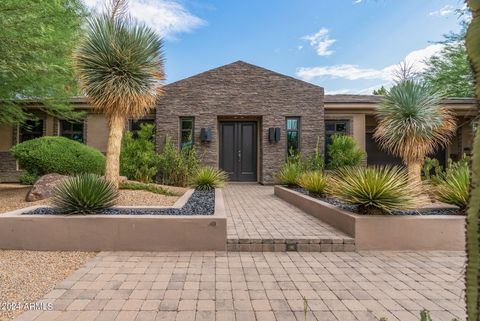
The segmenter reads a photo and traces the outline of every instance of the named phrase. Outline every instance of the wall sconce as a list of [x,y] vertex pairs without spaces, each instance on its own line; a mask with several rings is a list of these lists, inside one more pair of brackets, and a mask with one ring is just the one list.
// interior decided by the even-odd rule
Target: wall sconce
[[280,128],[269,128],[268,130],[268,134],[269,142],[271,143],[280,141]]
[[201,128],[200,134],[200,138],[201,142],[211,142],[212,138],[212,129],[210,128]]

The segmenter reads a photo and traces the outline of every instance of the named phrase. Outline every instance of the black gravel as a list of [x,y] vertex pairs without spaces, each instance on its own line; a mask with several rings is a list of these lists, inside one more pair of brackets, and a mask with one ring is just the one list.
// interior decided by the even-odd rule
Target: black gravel
[[[99,211],[93,214],[88,214],[91,215],[99,214],[97,215],[213,215],[215,206],[215,190],[207,191],[195,190],[185,205],[181,208],[111,208]],[[22,214],[35,215],[66,215],[63,213],[58,211],[57,209],[48,207],[41,207],[29,212],[24,213]]]
[[[449,208],[427,208],[425,209],[411,210],[397,211],[393,211],[391,215],[464,215],[459,209]],[[315,198],[335,206],[341,209],[358,214],[363,214],[359,213],[358,206],[346,203],[338,199],[322,196],[311,194],[306,190],[302,188],[298,187],[292,187],[291,189],[301,193]]]

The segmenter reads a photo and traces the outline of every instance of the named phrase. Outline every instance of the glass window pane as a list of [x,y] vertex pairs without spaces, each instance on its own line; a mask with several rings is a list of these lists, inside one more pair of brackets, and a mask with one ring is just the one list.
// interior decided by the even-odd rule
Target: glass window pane
[[192,129],[193,125],[193,120],[191,119],[183,119],[182,122],[181,127],[182,125],[182,130],[188,129]]
[[336,126],[335,131],[341,133],[346,133],[347,129],[347,126],[345,122],[340,122],[342,123],[337,123]]
[[287,132],[287,147],[289,154],[293,151],[293,152],[297,152],[298,150],[298,132],[294,131],[291,131]]
[[330,121],[326,121],[325,124],[325,130],[328,131],[334,131],[335,129],[335,123]]
[[43,120],[39,120],[35,121],[31,120],[27,120],[24,125],[21,126],[19,136],[20,142],[22,142],[33,139],[38,138],[43,136]]
[[298,119],[294,118],[291,118],[287,119],[287,130],[298,130]]

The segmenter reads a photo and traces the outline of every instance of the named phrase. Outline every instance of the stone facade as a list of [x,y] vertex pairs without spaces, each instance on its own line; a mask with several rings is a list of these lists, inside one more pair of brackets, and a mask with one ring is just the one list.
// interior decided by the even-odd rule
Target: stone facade
[[[323,88],[240,61],[175,82],[165,86],[165,95],[158,100],[156,111],[156,135],[157,149],[161,149],[167,135],[171,136],[175,143],[179,144],[180,126],[180,117],[194,117],[194,143],[205,164],[219,167],[219,149],[218,130],[219,120],[225,119],[234,120],[256,120],[258,129],[257,146],[257,180],[268,185],[274,182],[273,173],[279,170],[287,155],[286,128],[286,117],[300,117],[300,151],[308,156],[315,148],[318,136],[320,150],[324,151],[324,92]],[[271,143],[268,138],[268,128],[281,127],[281,138],[279,142]],[[212,128],[212,140],[207,143],[200,142],[200,128]]]

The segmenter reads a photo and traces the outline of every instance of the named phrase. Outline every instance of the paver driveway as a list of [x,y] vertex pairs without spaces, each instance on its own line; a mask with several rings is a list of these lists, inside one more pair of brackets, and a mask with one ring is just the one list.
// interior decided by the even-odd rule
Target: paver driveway
[[430,310],[435,321],[450,321],[454,316],[463,321],[462,280],[463,254],[456,252],[338,252],[334,253],[302,252],[186,252],[164,253],[128,252],[102,252],[45,296],[45,302],[53,302],[54,311],[30,311],[20,316],[17,320],[77,321],[97,320],[154,320],[185,321],[189,320],[226,321],[230,320],[245,321],[303,321],[304,296],[309,304],[308,320],[342,321],[355,320],[373,320],[383,316],[391,320],[419,320],[418,313],[423,308]]
[[264,186],[254,183],[230,183],[223,191],[227,220],[228,250],[255,251],[285,251],[287,244],[292,244],[301,251],[354,251],[354,240],[347,235],[275,196],[273,192],[273,186]]

